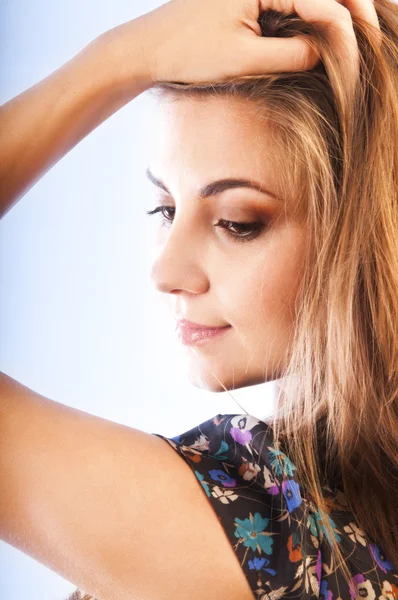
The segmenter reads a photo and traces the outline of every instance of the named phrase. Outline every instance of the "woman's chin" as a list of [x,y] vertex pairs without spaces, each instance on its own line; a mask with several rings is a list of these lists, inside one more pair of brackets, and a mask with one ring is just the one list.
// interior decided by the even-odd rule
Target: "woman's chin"
[[189,365],[187,376],[190,383],[194,386],[198,388],[217,393],[217,392],[232,391],[241,388],[264,383],[264,378],[262,375],[254,376],[255,375],[238,378],[236,373],[227,373],[219,369],[218,371],[213,367],[212,371],[210,371],[204,367],[198,369],[198,365]]

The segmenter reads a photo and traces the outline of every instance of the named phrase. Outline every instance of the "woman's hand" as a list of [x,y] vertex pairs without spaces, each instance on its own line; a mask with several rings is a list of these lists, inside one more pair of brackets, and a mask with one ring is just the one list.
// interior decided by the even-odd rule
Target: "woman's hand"
[[[133,21],[139,27],[143,36],[143,58],[147,65],[148,73],[155,84],[161,81],[195,83],[222,81],[239,76],[278,72],[309,70],[318,63],[320,57],[302,36],[287,38],[261,37],[261,30],[258,21],[260,14],[268,9],[286,13],[296,12],[303,20],[310,22],[323,22],[344,68],[348,71],[358,65],[358,49],[351,16],[362,18],[378,28],[378,19],[372,0],[290,0],[172,0]],[[129,22],[117,27],[129,35]]]

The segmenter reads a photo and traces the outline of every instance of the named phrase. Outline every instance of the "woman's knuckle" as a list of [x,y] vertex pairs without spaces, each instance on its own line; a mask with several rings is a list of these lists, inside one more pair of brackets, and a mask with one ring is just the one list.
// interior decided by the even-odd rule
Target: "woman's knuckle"
[[339,19],[340,19],[345,23],[352,23],[352,18],[350,10],[341,4],[337,4],[336,7],[340,14],[339,15]]
[[314,68],[318,62],[319,58],[314,51],[312,47],[305,43],[301,52],[296,55],[295,60],[295,70],[306,70]]

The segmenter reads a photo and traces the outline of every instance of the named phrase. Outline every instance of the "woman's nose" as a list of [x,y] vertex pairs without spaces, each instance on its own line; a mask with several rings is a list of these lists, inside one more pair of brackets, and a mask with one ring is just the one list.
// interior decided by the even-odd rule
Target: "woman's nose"
[[200,242],[198,232],[193,233],[192,229],[184,231],[182,222],[178,223],[181,227],[177,228],[176,220],[166,233],[158,248],[151,268],[150,277],[157,291],[165,293],[172,293],[178,291],[184,291],[195,294],[205,293],[210,285],[203,267],[203,261],[204,257],[203,246]]

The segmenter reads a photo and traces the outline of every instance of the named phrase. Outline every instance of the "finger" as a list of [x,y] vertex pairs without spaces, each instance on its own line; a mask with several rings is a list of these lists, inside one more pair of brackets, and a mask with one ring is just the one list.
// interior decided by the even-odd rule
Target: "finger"
[[[341,67],[344,79],[348,82],[355,82],[359,66],[359,58],[358,47],[350,11],[341,2],[334,0],[292,0],[260,0],[261,7],[264,11],[269,8],[289,13],[295,12],[305,21],[316,24],[321,23],[325,25],[325,32],[334,47],[336,56]],[[311,57],[311,53],[307,50],[307,55],[304,50],[297,60],[305,62],[307,56]],[[311,58],[308,63],[311,65]],[[355,0],[358,2],[362,0]]]
[[325,24],[325,33],[333,46],[335,55],[338,63],[342,78],[346,85],[347,89],[354,91],[358,80],[360,59],[358,46],[351,14],[349,10],[344,4],[334,0],[318,0],[315,2],[312,0],[293,0],[296,12],[305,20],[313,23],[321,22]]
[[250,40],[249,44],[250,46],[245,55],[250,61],[248,68],[249,72],[254,75],[258,75],[266,73],[276,73],[308,70],[314,68],[320,59],[319,55],[308,43],[304,37],[298,36],[287,38],[274,38],[253,36]]
[[[296,12],[304,21],[311,22],[323,22],[326,24],[338,24],[341,19],[347,20],[347,17],[350,17],[349,9],[344,6],[345,0],[282,0],[283,12],[289,13]],[[276,0],[260,0],[263,11],[271,8],[278,11],[277,5],[281,3]],[[364,0],[350,0],[358,3]]]
[[343,0],[343,4],[350,11],[351,15],[355,18],[360,18],[366,21],[380,30],[380,26],[378,16],[374,5],[372,0]]

